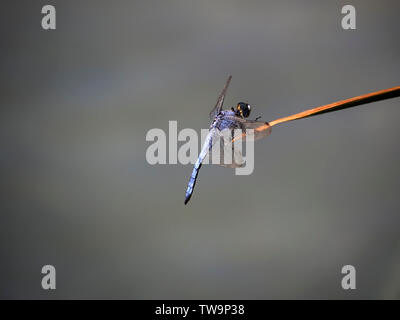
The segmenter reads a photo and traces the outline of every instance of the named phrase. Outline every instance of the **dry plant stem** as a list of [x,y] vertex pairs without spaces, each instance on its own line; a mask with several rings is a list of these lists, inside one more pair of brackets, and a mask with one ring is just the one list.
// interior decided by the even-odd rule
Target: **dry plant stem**
[[[335,111],[347,108],[369,103],[387,99],[396,97],[400,97],[400,86],[382,90],[366,94],[343,100],[311,109],[292,115],[274,120],[268,123],[270,127],[283,123],[308,117],[323,113]],[[266,125],[266,128],[260,127],[261,130],[265,130],[269,128]]]

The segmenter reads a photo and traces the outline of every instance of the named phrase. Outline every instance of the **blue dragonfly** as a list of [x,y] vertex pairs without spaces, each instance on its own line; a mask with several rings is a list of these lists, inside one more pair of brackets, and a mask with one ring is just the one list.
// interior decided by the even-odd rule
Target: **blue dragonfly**
[[209,132],[205,140],[204,144],[192,171],[187,188],[184,203],[187,204],[192,196],[198,175],[200,169],[203,161],[207,155],[218,142],[218,152],[219,156],[216,162],[213,155],[213,162],[226,167],[235,168],[243,166],[242,156],[240,150],[234,150],[234,141],[240,139],[248,141],[253,141],[268,136],[271,131],[270,125],[266,122],[258,121],[258,118],[254,120],[244,119],[249,117],[251,111],[251,107],[248,103],[242,102],[237,103],[236,107],[226,110],[222,110],[223,105],[226,93],[231,80],[233,76],[229,76],[215,106],[209,114],[211,121]]

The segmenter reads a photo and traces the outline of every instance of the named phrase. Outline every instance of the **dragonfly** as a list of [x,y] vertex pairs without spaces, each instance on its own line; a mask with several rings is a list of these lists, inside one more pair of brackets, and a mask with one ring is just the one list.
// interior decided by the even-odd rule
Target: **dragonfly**
[[[229,76],[215,106],[210,113],[211,125],[203,147],[194,166],[187,188],[184,203],[187,204],[191,198],[203,160],[213,147],[218,143],[220,150],[223,150],[219,164],[226,167],[236,168],[243,165],[241,151],[233,149],[234,142],[240,139],[248,141],[254,141],[269,135],[273,126],[291,121],[305,118],[325,113],[344,109],[400,96],[400,86],[369,93],[310,109],[269,122],[258,121],[258,118],[254,120],[244,119],[250,116],[251,106],[243,102],[239,102],[236,107],[229,110],[222,110],[223,105],[226,93],[231,80],[233,76]],[[232,162],[225,161],[226,155],[234,154]],[[226,135],[227,130],[230,134]]]
[[254,120],[247,119],[251,112],[251,107],[248,103],[242,102],[237,103],[236,107],[225,110],[222,109],[228,87],[233,76],[229,76],[222,91],[217,100],[216,104],[209,114],[211,123],[208,135],[206,136],[204,144],[192,171],[187,188],[184,203],[187,204],[192,196],[197,179],[199,171],[206,156],[217,143],[219,144],[219,158],[215,162],[213,156],[213,162],[226,167],[235,168],[243,166],[242,154],[239,150],[235,150],[233,142],[240,138],[247,141],[254,141],[267,136],[270,132],[268,122],[258,121],[258,118]]

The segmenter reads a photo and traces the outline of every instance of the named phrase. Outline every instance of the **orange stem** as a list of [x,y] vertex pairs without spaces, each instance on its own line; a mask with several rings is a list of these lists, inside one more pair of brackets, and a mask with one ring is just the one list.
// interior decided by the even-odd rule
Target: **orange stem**
[[311,109],[292,115],[274,120],[274,121],[269,122],[269,126],[265,126],[265,129],[262,127],[256,129],[265,130],[275,125],[290,121],[296,120],[328,112],[335,111],[347,108],[378,101],[396,97],[400,97],[400,85],[392,88],[382,90],[366,94],[343,100],[332,103]]

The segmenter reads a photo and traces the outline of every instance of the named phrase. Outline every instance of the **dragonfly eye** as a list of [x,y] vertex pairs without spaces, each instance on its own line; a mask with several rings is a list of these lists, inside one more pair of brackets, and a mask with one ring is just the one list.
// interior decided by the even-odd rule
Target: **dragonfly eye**
[[239,102],[236,107],[237,111],[236,110],[237,115],[243,117],[243,118],[247,118],[250,114],[251,110],[251,108],[249,104],[243,102]]

